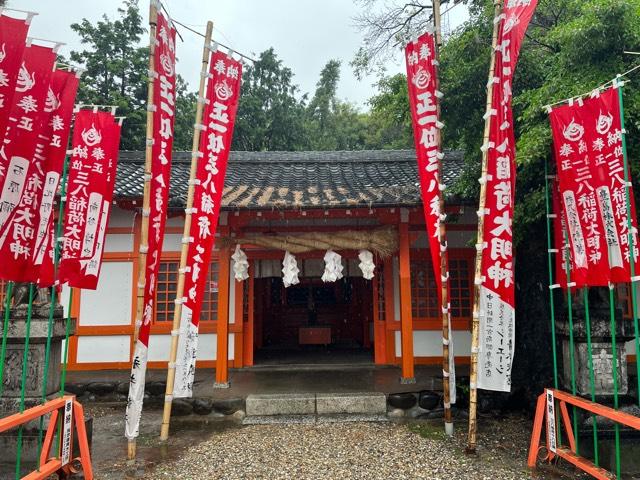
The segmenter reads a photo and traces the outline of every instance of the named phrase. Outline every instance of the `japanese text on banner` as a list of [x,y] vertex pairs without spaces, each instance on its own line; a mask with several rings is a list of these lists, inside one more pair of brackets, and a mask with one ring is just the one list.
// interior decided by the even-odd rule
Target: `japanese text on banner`
[[39,269],[38,274],[38,285],[43,286],[51,286],[54,282],[54,252],[55,242],[54,219],[54,199],[61,179],[64,162],[66,156],[69,132],[79,80],[78,76],[72,72],[57,70],[53,74],[47,98],[45,109],[48,115],[45,127],[45,135],[50,139],[45,151],[44,174],[44,182],[40,202],[40,218],[34,253],[34,266]]
[[479,312],[478,388],[501,391],[510,391],[515,332],[514,271],[512,224],[514,206],[515,182],[515,138],[513,130],[513,116],[511,107],[513,78],[522,41],[536,6],[537,0],[508,0],[504,5],[499,21],[497,42],[494,54],[494,77],[489,80],[492,85],[492,95],[489,109],[486,113],[489,123],[489,139],[482,149],[486,151],[487,173],[480,181],[486,184],[486,197],[485,210],[478,213],[484,217],[483,244],[478,246],[482,252],[482,259]]
[[233,130],[240,91],[242,67],[241,63],[217,50],[211,57],[210,68],[210,77],[207,88],[208,103],[205,108],[204,123],[200,146],[201,157],[198,162],[194,191],[188,260],[185,282],[181,321],[181,332],[176,365],[176,377],[174,393],[176,397],[191,396],[197,349],[198,326],[203,297],[218,220],[228,158],[231,146]]
[[162,12],[158,12],[154,56],[155,73],[153,83],[153,142],[151,152],[151,166],[148,244],[145,268],[145,279],[142,318],[137,342],[135,347],[130,378],[130,386],[125,425],[125,435],[128,439],[137,437],[143,404],[148,353],[149,334],[154,310],[155,291],[166,222],[174,131],[175,107],[175,66],[176,60],[175,41],[176,31]]
[[0,160],[0,258],[3,265],[0,274],[4,279],[16,281],[37,281],[37,271],[31,267],[40,218],[39,203],[44,184],[43,168],[49,139],[44,128],[48,115],[46,111],[47,96],[56,54],[51,48],[33,45],[25,49],[20,75],[18,79]]
[[[439,209],[444,187],[441,178],[441,164],[444,156],[440,149],[440,130],[443,126],[438,117],[438,102],[442,94],[437,89],[437,64],[435,39],[433,34],[427,32],[408,44],[405,49],[408,89],[414,136],[425,222],[440,305],[442,308],[442,287],[444,282],[447,293],[447,299],[450,298],[448,277],[442,278],[441,262],[444,262],[448,274],[448,258],[446,246],[440,243],[440,225],[444,218],[444,213]],[[455,403],[455,369],[452,336],[449,332],[449,372],[451,399],[450,403]],[[449,328],[451,325],[450,313],[447,305],[447,315],[449,315]]]
[[76,116],[72,146],[73,148],[69,169],[67,191],[67,201],[64,222],[62,258],[60,264],[60,282],[68,282],[70,286],[79,288],[96,289],[101,262],[102,250],[115,179],[120,132],[120,128],[111,113],[82,110]]

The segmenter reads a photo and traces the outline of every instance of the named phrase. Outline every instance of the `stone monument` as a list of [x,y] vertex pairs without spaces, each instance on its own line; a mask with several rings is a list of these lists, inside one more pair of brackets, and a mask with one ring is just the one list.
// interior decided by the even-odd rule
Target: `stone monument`
[[[25,389],[25,409],[42,403],[43,381],[46,376],[46,394],[49,398],[60,390],[62,344],[65,337],[65,320],[62,306],[58,303],[54,306],[48,372],[45,372],[45,360],[51,303],[49,289],[43,288],[37,291],[32,308]],[[13,300],[9,315],[6,356],[2,381],[3,386],[0,398],[0,418],[19,412],[20,406],[23,360],[28,310],[29,285],[24,283],[16,283],[13,292]],[[23,430],[23,459],[27,462],[36,458],[37,449],[39,420],[26,424]],[[0,435],[0,447],[5,458],[15,458],[17,430]],[[5,311],[0,311],[0,331],[3,335]],[[71,319],[71,333],[75,332],[75,321]]]
[[[612,396],[614,392],[613,379],[613,364],[612,341],[608,287],[591,287],[588,294],[591,331],[592,353],[595,382],[595,394],[599,397]],[[589,372],[587,334],[585,316],[585,309],[582,291],[578,291],[573,300],[573,318],[574,356],[577,394],[587,396],[591,393]],[[634,339],[632,319],[623,319],[622,309],[616,306],[615,311],[617,352],[617,373],[619,394],[623,395],[628,392],[628,380],[625,342]],[[571,392],[571,376],[569,330],[566,301],[560,314],[557,326],[557,331],[562,343],[562,381],[564,389]]]

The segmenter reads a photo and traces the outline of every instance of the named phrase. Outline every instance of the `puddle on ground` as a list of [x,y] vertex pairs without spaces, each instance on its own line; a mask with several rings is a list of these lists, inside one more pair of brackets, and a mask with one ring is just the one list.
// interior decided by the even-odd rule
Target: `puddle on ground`
[[159,439],[162,411],[157,409],[145,410],[141,421],[140,434],[137,440],[137,453],[134,465],[127,461],[127,440],[124,436],[124,405],[109,407],[89,407],[87,414],[93,416],[92,464],[98,480],[115,480],[139,478],[150,471],[156,465],[178,459],[185,450],[216,435],[232,429],[242,428],[241,422],[232,417],[219,414],[178,416],[172,417],[169,441],[163,442]]

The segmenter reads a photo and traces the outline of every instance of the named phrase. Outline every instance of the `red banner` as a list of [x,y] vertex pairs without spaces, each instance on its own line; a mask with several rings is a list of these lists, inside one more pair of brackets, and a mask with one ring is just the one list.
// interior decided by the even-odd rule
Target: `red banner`
[[511,367],[513,359],[515,302],[512,222],[514,207],[515,183],[515,138],[513,128],[513,116],[511,107],[513,78],[522,41],[537,4],[537,0],[508,0],[505,5],[499,18],[497,42],[494,54],[494,76],[490,81],[492,88],[491,104],[485,115],[489,120],[489,135],[487,143],[482,147],[487,156],[487,175],[479,180],[486,185],[486,197],[485,210],[477,213],[484,217],[483,230],[483,244],[478,246],[482,251],[482,274],[480,290],[480,322],[478,364],[478,388],[500,391],[511,391]]
[[[441,181],[441,164],[444,156],[440,149],[440,130],[443,126],[438,117],[438,103],[442,95],[438,89],[438,75],[435,39],[433,34],[427,32],[405,46],[405,53],[409,99],[413,128],[425,222],[438,294],[439,304],[442,309],[442,281],[447,289],[447,298],[450,298],[448,279],[448,258],[446,244],[441,245],[439,235],[440,223],[446,216],[440,210],[440,202],[444,186]],[[455,380],[452,336],[449,332],[449,378],[451,385],[451,403],[455,403]],[[447,276],[443,279],[441,269],[441,260],[445,265]]]
[[55,240],[54,217],[54,199],[61,179],[65,157],[66,157],[68,140],[76,95],[79,84],[79,76],[73,72],[56,70],[53,74],[50,85],[45,108],[48,115],[44,129],[48,142],[45,152],[44,173],[44,183],[39,202],[39,212],[40,218],[34,251],[33,263],[35,268],[39,268],[38,281],[39,286],[51,286],[54,282],[54,250]]
[[44,182],[43,168],[48,139],[43,133],[47,115],[45,110],[47,95],[56,55],[52,49],[33,45],[25,49],[20,75],[17,85],[6,133],[3,155],[0,159],[0,260],[3,266],[0,277],[7,280],[36,282],[37,278],[37,271],[31,267],[35,243],[39,223],[39,200]]
[[189,241],[188,263],[186,268],[181,320],[181,333],[176,368],[175,397],[191,396],[197,349],[197,338],[201,307],[218,220],[228,158],[231,146],[233,130],[240,92],[242,64],[218,50],[211,55],[210,68],[210,77],[207,87],[207,103],[204,114],[204,129],[202,133],[199,152],[201,156],[198,162],[191,215],[191,227],[189,238],[182,241]]
[[161,12],[157,12],[157,19],[154,58],[155,72],[153,86],[153,143],[151,153],[150,201],[149,216],[149,231],[147,248],[142,319],[135,319],[141,323],[133,358],[125,427],[125,435],[129,438],[137,437],[144,395],[149,335],[154,309],[156,281],[164,237],[170,180],[172,149],[174,134],[175,102],[175,66],[176,62],[175,49],[175,29]]
[[442,285],[440,261],[442,255],[447,256],[446,252],[440,253],[439,232],[441,216],[444,212],[440,212],[440,201],[442,184],[440,180],[440,164],[443,154],[439,151],[440,143],[440,129],[443,125],[439,122],[437,105],[441,94],[436,87],[437,77],[434,36],[430,33],[425,33],[414,42],[409,43],[405,49],[409,99],[413,123],[415,144],[425,220],[436,282],[440,297]]
[[29,27],[31,16],[26,20],[17,19],[4,15],[0,15],[0,141],[4,138],[13,102],[12,102],[16,88],[16,81],[20,72],[22,77],[21,82],[20,89],[24,88],[27,72],[21,68],[26,39]]
[[[606,286],[611,282],[629,282],[631,278],[629,237],[626,192],[619,97],[617,88],[611,88],[601,93],[597,90],[592,97],[555,108],[551,111],[550,116],[563,211],[567,219],[571,250],[571,279],[578,286]],[[635,203],[630,192],[633,228],[635,228]],[[638,266],[637,255],[637,233],[633,239],[637,270]]]
[[153,307],[156,278],[163,241],[166,219],[170,177],[175,113],[175,29],[160,12],[158,12],[156,42],[154,61],[156,72],[154,83],[154,107],[152,161],[151,172],[150,223],[146,261],[146,270],[143,317],[138,339],[148,347],[149,329],[153,314]]
[[120,128],[111,113],[82,110],[76,116],[74,131],[72,156],[70,162],[67,185],[67,199],[64,221],[64,235],[62,256],[59,268],[60,283],[68,282],[69,286],[88,289],[96,289],[102,260],[102,252],[115,180],[120,133]]

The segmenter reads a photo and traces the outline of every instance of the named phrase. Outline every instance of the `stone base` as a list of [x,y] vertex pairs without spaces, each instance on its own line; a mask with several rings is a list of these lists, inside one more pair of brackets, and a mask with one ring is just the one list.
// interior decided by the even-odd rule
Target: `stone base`
[[[21,454],[22,474],[25,475],[36,467],[38,455],[38,448],[40,443],[38,421],[36,421],[34,427],[24,428],[22,436],[22,450]],[[18,434],[18,430],[14,430],[0,434],[0,449],[2,462],[7,461],[6,464],[0,462],[0,478],[13,478],[15,463],[17,456]],[[92,442],[93,418],[85,418],[85,427],[90,450]],[[80,452],[76,434],[73,431],[73,457],[79,456]],[[44,439],[48,425],[48,415],[43,424],[43,428],[42,439]],[[4,476],[10,471],[12,476]]]
[[[27,361],[27,371],[25,389],[25,396],[29,399],[41,399],[43,390],[43,378],[47,378],[45,393],[49,395],[59,390],[60,384],[60,373],[62,350],[62,341],[65,336],[65,319],[59,317],[53,319],[52,332],[48,370],[45,373],[45,360],[49,323],[48,318],[39,318],[33,317],[31,323]],[[20,398],[21,394],[22,373],[26,327],[26,320],[20,316],[21,311],[15,311],[16,315],[9,319],[7,341],[7,348],[5,360],[2,399]],[[0,416],[6,415],[6,411],[0,408]],[[0,333],[4,323],[0,322]]]

